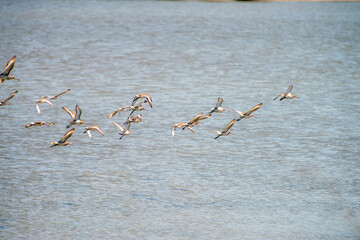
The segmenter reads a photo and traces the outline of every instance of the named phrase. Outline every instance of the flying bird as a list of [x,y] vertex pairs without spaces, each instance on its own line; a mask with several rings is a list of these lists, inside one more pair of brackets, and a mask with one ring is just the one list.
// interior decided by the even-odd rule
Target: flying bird
[[35,104],[36,108],[38,113],[41,114],[40,108],[39,105],[41,103],[47,103],[52,106],[54,107],[54,105],[47,99],[40,98],[42,99],[38,99]]
[[44,99],[49,98],[51,100],[58,100],[60,96],[70,91],[72,89],[68,89],[56,95],[50,96],[52,95],[48,96],[42,96],[39,98],[46,98]]
[[66,142],[68,138],[70,138],[75,130],[75,128],[73,128],[71,129],[65,133],[66,134],[62,137],[61,138],[58,142],[51,142],[51,146],[49,147],[60,146],[64,146],[69,145],[72,143]]
[[234,124],[236,120],[237,119],[232,119],[234,120],[231,120],[228,124],[223,130],[224,131],[210,131],[216,133],[219,135],[215,137],[215,139],[219,138],[221,136],[225,136],[230,134],[231,132],[229,130]]
[[49,125],[55,125],[55,123],[51,122],[40,121],[36,121],[34,122],[30,122],[30,123],[25,125],[25,128],[28,128],[34,126],[40,126],[45,125],[49,127]]
[[292,99],[296,97],[298,97],[291,93],[291,91],[293,87],[292,83],[288,88],[286,92],[279,95],[272,100],[276,100],[276,99],[281,96],[280,101],[282,101],[284,99]]
[[259,109],[262,105],[262,103],[260,103],[258,104],[246,112],[245,113],[243,112],[232,109],[234,111],[238,113],[239,115],[239,117],[235,120],[238,121],[239,121],[244,118],[245,119],[252,117],[256,117],[251,113]]
[[128,123],[125,125],[125,129],[120,125],[117,123],[113,121],[112,121],[114,125],[118,127],[121,131],[119,134],[121,135],[119,139],[119,140],[123,138],[126,135],[132,134],[131,133],[130,129],[129,131],[130,125],[130,123]]
[[0,106],[5,105],[7,105],[7,102],[12,98],[18,93],[18,90],[17,90],[12,93],[3,101],[0,100]]
[[215,107],[211,109],[212,110],[208,113],[214,113],[212,112],[220,113],[224,111],[226,111],[226,109],[221,107],[222,103],[223,103],[223,99],[220,97],[219,96],[217,103]]
[[6,80],[12,80],[10,79],[21,80],[15,77],[10,75],[10,73],[14,66],[16,60],[16,56],[13,56],[8,62],[0,74],[0,84],[4,82]]
[[145,103],[146,101],[152,109],[153,106],[152,103],[152,99],[150,95],[146,94],[142,94],[144,93],[140,94],[139,94],[135,96],[134,97],[132,104],[133,106],[137,100],[140,99],[145,99]]
[[65,107],[61,107],[71,116],[72,119],[66,127],[67,128],[71,127],[73,125],[80,125],[86,123],[80,119],[82,112],[79,106],[77,104],[75,108],[76,112],[75,114],[71,111]]
[[102,135],[104,136],[104,134],[101,129],[97,126],[93,126],[95,125],[86,127],[84,133],[87,133],[90,139],[91,139],[92,141],[93,137],[91,132],[93,131],[97,131]]

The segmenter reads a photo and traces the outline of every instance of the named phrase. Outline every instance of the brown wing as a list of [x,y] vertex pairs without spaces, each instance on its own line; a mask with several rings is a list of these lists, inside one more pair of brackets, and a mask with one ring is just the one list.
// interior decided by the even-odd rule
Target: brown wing
[[62,107],[71,117],[74,121],[75,119],[75,114],[70,110],[65,107]]
[[292,90],[293,86],[292,83],[288,88],[286,92],[285,91],[286,95]]
[[112,121],[115,126],[117,126],[123,133],[125,131],[123,127],[117,123],[113,121]]
[[92,126],[93,129],[97,130],[100,134],[104,136],[104,134],[101,129],[97,126]]
[[71,129],[66,133],[65,134],[59,141],[59,143],[63,143],[66,142],[67,139],[70,138],[75,130],[75,128]]
[[2,72],[2,74],[4,74],[8,75],[10,73],[14,66],[16,60],[16,56],[13,56],[8,62],[6,66],[4,68]]
[[66,93],[70,91],[72,89],[68,89],[54,96],[55,99],[59,97],[61,95]]
[[190,124],[191,124],[199,120],[203,114],[204,113],[200,113],[198,114],[192,119],[187,123]]
[[116,109],[116,110],[109,114],[107,117],[109,120],[111,118],[119,112],[119,109]]
[[4,104],[8,103],[6,102],[8,101],[15,96],[18,92],[18,90],[16,90],[16,91],[9,95],[9,97],[4,100],[3,103]]
[[228,125],[224,128],[223,132],[227,132],[234,124],[236,120],[237,119],[234,119],[230,121]]
[[76,108],[76,111],[75,120],[79,120],[81,116],[82,112],[79,106],[77,104],[75,110]]
[[258,104],[246,112],[245,115],[249,115],[253,112],[259,109],[262,105],[262,103],[261,103],[259,104]]

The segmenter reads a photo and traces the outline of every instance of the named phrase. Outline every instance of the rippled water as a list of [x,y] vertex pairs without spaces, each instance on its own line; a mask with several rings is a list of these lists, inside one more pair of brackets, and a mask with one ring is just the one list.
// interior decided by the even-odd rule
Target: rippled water
[[[359,3],[247,3],[237,2],[211,3],[207,2],[127,1],[3,1],[1,9],[0,65],[4,66],[13,55],[18,55],[12,74],[22,81],[7,81],[0,85],[0,100],[15,90],[20,91],[7,105],[0,108],[0,150],[1,178],[0,235],[2,239],[297,239],[359,239],[360,233],[360,109],[360,32]],[[119,141],[118,130],[106,116],[116,108],[130,104],[134,95],[143,92],[152,95],[154,107],[142,112],[144,122],[131,126],[132,134]],[[49,148],[51,142],[60,139],[70,118],[61,106],[74,110],[76,103],[82,108],[84,121],[101,127],[106,136],[95,133],[92,141],[83,133],[84,127],[79,125],[70,140],[72,146]],[[223,107],[230,111],[216,114],[194,127],[195,132],[177,130],[173,139],[171,129],[172,124],[189,120],[200,112],[206,112],[216,104],[218,96],[224,99]],[[253,114],[257,117],[236,122],[231,135],[214,140],[215,134],[209,132],[222,129],[236,115],[231,109],[246,111],[262,101],[264,105]],[[55,94],[69,88],[70,92],[53,102],[55,107],[41,104],[42,115],[37,114],[34,104],[40,95]],[[301,98],[281,102],[271,100],[290,85],[294,85],[293,93]],[[54,121],[56,126],[24,128],[25,124],[37,120]],[[120,123],[126,119],[126,113],[112,118]]]

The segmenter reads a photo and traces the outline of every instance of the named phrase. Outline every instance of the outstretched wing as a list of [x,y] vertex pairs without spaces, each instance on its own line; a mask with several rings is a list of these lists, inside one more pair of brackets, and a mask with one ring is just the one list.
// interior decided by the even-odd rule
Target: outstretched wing
[[56,99],[61,95],[66,93],[70,91],[72,89],[68,89],[54,96],[55,100]]
[[198,114],[192,119],[188,122],[189,125],[193,123],[198,121],[201,117],[203,114],[204,113],[200,113]]
[[293,86],[292,83],[288,88],[286,92],[285,91],[286,95],[292,90]]
[[3,104],[6,104],[7,102],[8,101],[15,96],[18,92],[18,90],[16,90],[16,91],[10,94],[3,102]]
[[82,112],[79,106],[77,104],[75,110],[76,108],[76,111],[75,120],[79,120],[81,116]]
[[75,119],[75,114],[70,110],[65,107],[62,107],[71,117],[74,121]]
[[217,108],[221,107],[222,102],[223,104],[223,100],[220,96],[218,99],[218,101],[215,108]]
[[71,129],[66,133],[65,134],[59,141],[59,143],[63,143],[66,142],[67,139],[70,138],[75,130],[75,128]]
[[123,133],[125,131],[123,127],[117,123],[113,121],[112,121],[115,126],[117,126]]
[[8,75],[10,73],[14,66],[16,60],[16,56],[13,56],[8,62],[1,73],[4,74]]
[[230,121],[228,125],[224,128],[223,132],[227,132],[234,124],[236,120],[237,119],[234,119]]
[[249,115],[253,112],[259,109],[262,105],[262,103],[261,103],[259,104],[258,104],[246,112],[245,115]]

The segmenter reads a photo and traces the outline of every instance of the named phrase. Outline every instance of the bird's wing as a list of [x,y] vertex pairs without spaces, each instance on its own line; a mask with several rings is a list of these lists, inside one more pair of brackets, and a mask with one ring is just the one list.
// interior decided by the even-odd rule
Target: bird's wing
[[63,137],[62,136],[59,142],[59,143],[63,143],[66,142],[67,139],[71,137],[71,136],[75,130],[75,128],[72,129],[71,128],[68,132],[67,131]]
[[18,93],[18,90],[15,91],[8,96],[3,102],[4,104],[12,98]]
[[286,92],[285,91],[286,95],[292,90],[293,86],[292,83],[288,88]]
[[131,123],[129,121],[125,126],[125,131],[128,131],[130,127]]
[[41,114],[40,107],[39,108],[39,103],[36,103],[35,105],[38,113]]
[[90,130],[88,130],[86,131],[88,135],[91,140],[93,139],[92,134]]
[[16,60],[16,56],[13,56],[8,62],[4,68],[2,72],[4,74],[8,75],[10,73],[14,66]]
[[198,114],[192,119],[187,123],[190,124],[191,124],[199,120],[203,114],[204,113],[200,113]]
[[239,114],[240,115],[244,114],[240,111],[232,109],[232,111],[233,111]]
[[79,106],[77,104],[75,110],[76,108],[76,111],[75,120],[79,120],[81,116],[82,112]]
[[47,99],[42,99],[42,102],[45,102],[54,107],[54,105]]
[[227,132],[234,124],[236,120],[237,119],[234,119],[230,121],[228,125],[224,128],[223,132]]
[[95,129],[102,135],[104,136],[104,134],[102,130],[97,126],[93,126],[94,128]]
[[70,110],[65,107],[62,107],[71,117],[74,121],[75,119],[75,114]]
[[259,109],[262,105],[262,103],[261,103],[259,104],[258,104],[246,112],[245,115],[249,115],[253,112]]
[[116,109],[116,110],[109,114],[107,117],[109,120],[111,118],[119,112],[119,109]]
[[219,96],[218,101],[215,108],[219,108],[221,105],[223,101],[224,100],[220,97]]
[[55,99],[59,97],[61,95],[66,93],[70,91],[72,89],[68,89],[54,96]]
[[118,127],[122,132],[125,132],[124,128],[120,125],[117,123],[113,121],[112,121],[114,125]]
[[275,100],[283,94],[279,94],[278,96],[273,99],[274,100]]

